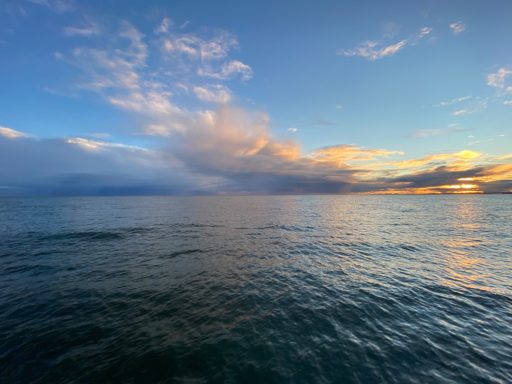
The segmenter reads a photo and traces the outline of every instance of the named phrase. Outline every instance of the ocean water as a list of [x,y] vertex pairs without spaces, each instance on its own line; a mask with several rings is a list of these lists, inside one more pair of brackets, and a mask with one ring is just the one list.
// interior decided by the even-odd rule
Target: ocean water
[[171,197],[0,198],[0,383],[160,383],[512,383],[512,195],[473,196],[341,196]]

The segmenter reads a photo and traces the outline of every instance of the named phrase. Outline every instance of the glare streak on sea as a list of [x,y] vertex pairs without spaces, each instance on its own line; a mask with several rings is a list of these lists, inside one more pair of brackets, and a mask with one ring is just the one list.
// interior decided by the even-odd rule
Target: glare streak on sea
[[0,383],[67,383],[71,382],[180,383],[512,383],[512,195],[468,196],[269,196],[0,198]]

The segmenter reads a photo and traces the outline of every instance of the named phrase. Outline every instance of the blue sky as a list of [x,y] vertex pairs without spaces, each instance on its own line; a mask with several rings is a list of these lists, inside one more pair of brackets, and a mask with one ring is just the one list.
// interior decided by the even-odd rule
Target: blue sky
[[[4,193],[113,193],[307,193],[424,191],[429,193],[459,191],[509,191],[512,126],[512,22],[512,4],[508,1],[314,1],[172,1],[137,1],[3,0],[0,19],[0,145],[4,145],[0,184]],[[444,178],[420,185],[400,178],[427,175],[442,171]],[[73,157],[72,166],[59,168],[60,156]],[[55,157],[52,165],[39,162],[40,157]],[[53,144],[61,148],[52,154]],[[109,163],[108,173],[101,164]]]

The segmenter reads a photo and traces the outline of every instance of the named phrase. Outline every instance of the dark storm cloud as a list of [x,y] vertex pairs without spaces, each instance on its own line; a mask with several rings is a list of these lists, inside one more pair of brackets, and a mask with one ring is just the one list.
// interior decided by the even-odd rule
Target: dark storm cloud
[[0,136],[0,195],[68,194],[73,195],[90,194],[144,194],[193,193],[197,191],[198,180],[187,174],[164,155],[157,155],[142,149],[124,146],[107,145],[100,142],[73,139],[63,140],[59,139],[39,140],[28,138],[10,139]]
[[412,175],[408,175],[395,178],[381,180],[391,184],[403,185],[405,183],[410,188],[418,188],[433,187],[443,185],[458,183],[458,179],[463,178],[469,178],[480,177],[485,174],[485,167],[477,167],[461,171],[456,171],[452,170],[447,166],[441,166],[431,170],[421,173]]

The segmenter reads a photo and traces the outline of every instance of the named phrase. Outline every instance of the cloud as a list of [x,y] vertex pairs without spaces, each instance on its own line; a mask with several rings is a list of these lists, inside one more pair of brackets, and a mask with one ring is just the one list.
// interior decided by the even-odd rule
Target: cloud
[[344,56],[356,56],[364,58],[371,61],[375,61],[385,57],[394,55],[407,46],[415,45],[418,41],[432,32],[432,28],[423,26],[417,34],[405,39],[399,41],[395,43],[385,45],[377,41],[368,41],[363,43],[354,49],[346,50],[339,50],[336,54]]
[[210,184],[216,181],[207,176],[195,176],[186,171],[169,153],[155,150],[151,151],[146,149],[121,144],[90,140],[82,138],[58,139],[44,139],[38,140],[26,137],[13,141],[0,136],[0,164],[4,164],[0,171],[3,188],[0,193],[7,195],[27,195],[42,194],[49,195],[144,194],[166,194],[197,193],[199,188],[204,192],[210,190]]
[[[507,187],[510,180],[507,165],[509,160],[492,158],[480,153],[466,150],[453,153],[432,154],[418,159],[403,159],[403,152],[381,148],[365,148],[349,144],[342,144],[318,149],[305,154],[294,140],[273,135],[270,129],[270,120],[266,113],[234,106],[229,88],[221,81],[238,78],[246,81],[253,75],[250,66],[230,56],[239,44],[235,37],[222,31],[187,34],[177,33],[170,24],[155,35],[146,36],[130,23],[120,22],[105,32],[101,46],[78,46],[55,57],[77,68],[81,74],[75,86],[83,92],[92,92],[113,106],[129,112],[142,127],[139,133],[155,136],[155,148],[151,149],[106,140],[101,137],[72,137],[50,140],[38,140],[21,136],[12,141],[12,131],[3,130],[0,139],[0,164],[13,164],[0,170],[2,183],[24,193],[84,194],[139,193],[391,193],[395,191],[413,191],[440,190],[450,192],[465,191],[459,178],[475,178],[473,191],[494,190]],[[205,107],[204,102],[194,109],[179,102],[182,95],[218,105]],[[405,41],[405,46],[412,45],[431,32],[427,27]],[[373,49],[382,51],[379,55],[392,55],[392,44]],[[163,64],[158,66],[148,66],[152,60]],[[444,188],[441,182],[460,187]],[[315,124],[333,124],[320,119]],[[211,78],[218,79],[213,85]]]
[[406,42],[407,41],[403,40],[396,43],[382,47],[380,47],[378,42],[374,41],[368,41],[353,49],[349,50],[339,51],[337,55],[352,56],[357,56],[365,58],[372,61],[379,59],[384,57],[393,55],[406,46]]
[[503,104],[508,106],[512,106],[512,100],[507,100],[503,101]]
[[66,143],[79,146],[83,149],[90,151],[97,151],[102,150],[108,148],[120,148],[129,150],[142,151],[147,151],[147,149],[140,147],[123,144],[89,139],[80,137],[73,137],[65,140]]
[[471,113],[471,111],[466,109],[459,109],[461,110],[457,110],[453,112],[454,117],[455,116],[459,116]]
[[309,154],[308,158],[313,159],[317,162],[331,164],[337,167],[345,167],[350,164],[358,164],[362,162],[366,162],[388,157],[392,155],[399,155],[403,153],[399,151],[392,151],[381,149],[371,149],[363,148],[353,145],[338,145],[334,146],[330,146],[319,149]]
[[222,85],[216,84],[217,85],[201,86],[194,86],[193,91],[200,100],[207,102],[211,102],[215,103],[224,104],[228,103],[231,99],[231,92],[227,88]]
[[81,26],[69,26],[64,28],[64,34],[68,36],[74,36],[89,37],[101,34],[101,28],[96,24],[89,21],[87,23]]
[[465,107],[454,111],[452,114],[454,116],[461,116],[475,113],[480,112],[486,109],[488,105],[488,99],[477,99],[476,101],[471,103]]
[[185,55],[191,58],[196,58],[206,61],[224,59],[230,51],[238,47],[238,40],[232,35],[225,32],[219,32],[211,38],[203,38],[193,33],[185,34],[175,33],[162,39],[163,49],[165,53],[178,55]]
[[145,127],[144,132],[146,134],[152,136],[158,136],[167,137],[171,135],[172,129],[173,128],[168,125],[164,124],[150,124]]
[[119,89],[140,89],[140,76],[138,71],[145,65],[148,52],[147,46],[143,40],[143,35],[129,23],[123,22],[116,31],[116,42],[125,49],[117,49],[109,50],[96,48],[82,47],[78,47],[73,49],[70,54],[66,56],[62,53],[58,52],[56,54],[57,59],[63,60],[73,65],[82,71],[87,75],[85,81],[78,85],[81,88],[96,91]]
[[466,29],[466,25],[461,22],[453,22],[455,23],[451,23],[449,26],[453,34],[457,35],[465,31]]
[[487,75],[487,85],[488,85],[506,93],[512,92],[512,84],[510,80],[512,73],[512,67],[500,67],[497,72],[493,73]]
[[242,61],[235,60],[224,63],[221,68],[217,71],[207,68],[199,68],[198,73],[201,76],[211,77],[213,78],[225,80],[230,79],[240,74],[242,80],[248,80],[252,78],[253,73],[252,68],[248,65],[241,62]]
[[35,5],[44,6],[56,13],[61,14],[74,11],[75,7],[74,2],[70,0],[27,0]]
[[29,137],[25,133],[18,131],[8,127],[0,126],[0,136],[2,136],[9,139],[15,139]]
[[397,169],[407,170],[408,173],[413,173],[420,169],[425,169],[423,168],[431,169],[443,165],[449,165],[454,168],[459,167],[465,167],[470,165],[470,162],[478,158],[482,157],[482,154],[478,152],[469,150],[465,150],[453,153],[445,153],[428,155],[422,158],[405,160],[392,162],[387,164]]
[[[193,94],[203,102],[226,104],[233,98],[230,89],[222,84],[205,83],[205,77],[214,78],[219,81],[232,80],[237,77],[245,81],[252,77],[252,68],[238,60],[231,59],[228,54],[239,45],[236,37],[224,31],[205,32],[205,36],[189,33],[184,34],[175,32],[173,24],[170,20],[165,19],[154,28],[157,35],[146,36],[128,22],[122,21],[111,26],[105,34],[108,38],[103,39],[104,44],[95,47],[85,46],[77,46],[68,53],[56,52],[56,58],[76,67],[82,75],[76,85],[80,90],[93,92],[99,95],[112,105],[143,117],[143,134],[166,137],[174,131],[183,131],[196,120],[203,111],[186,109],[175,102],[174,97]],[[148,65],[148,58],[151,54],[154,60],[160,60],[165,64],[157,67]]]
[[290,127],[289,126],[288,131],[294,133],[298,132],[298,128],[294,127]]
[[169,33],[170,29],[174,24],[174,23],[170,18],[166,17],[164,17],[162,21],[154,30],[155,34],[164,34]]
[[92,194],[221,193],[433,193],[500,192],[512,189],[512,154],[493,157],[475,151],[465,150],[453,153],[432,154],[421,158],[398,160],[405,154],[395,150],[364,148],[353,145],[339,145],[321,148],[304,155],[294,141],[278,139],[270,133],[268,116],[263,113],[225,105],[216,110],[198,113],[186,130],[171,132],[166,148],[152,150],[126,144],[78,137],[50,140],[38,140],[22,137],[15,141],[0,137],[0,163],[12,165],[1,169],[3,184],[9,186],[8,193]]
[[420,31],[417,36],[419,38],[421,38],[428,35],[432,32],[433,29],[430,27],[422,27],[420,30]]
[[469,96],[460,96],[462,97],[457,97],[447,101],[443,101],[437,106],[447,106],[459,103],[470,100],[473,97]]

